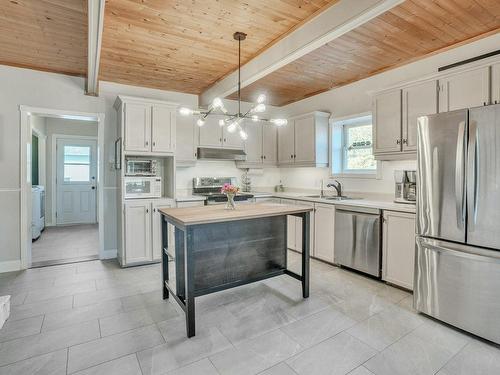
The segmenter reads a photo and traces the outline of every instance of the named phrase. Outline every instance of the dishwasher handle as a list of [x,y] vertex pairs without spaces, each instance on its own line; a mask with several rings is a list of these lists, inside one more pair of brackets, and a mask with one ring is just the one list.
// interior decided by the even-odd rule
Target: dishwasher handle
[[356,214],[364,214],[380,216],[381,214],[381,210],[377,208],[360,207],[354,206],[350,206],[336,205],[335,210],[339,212],[342,212]]

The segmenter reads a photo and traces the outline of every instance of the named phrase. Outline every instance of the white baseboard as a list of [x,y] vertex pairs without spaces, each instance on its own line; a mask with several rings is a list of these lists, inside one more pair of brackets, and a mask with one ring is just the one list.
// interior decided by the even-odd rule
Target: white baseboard
[[104,250],[100,259],[113,259],[117,257],[117,249],[106,249],[108,250]]
[[13,261],[8,261],[0,262],[0,273],[8,272],[17,271],[21,270],[21,261],[19,260],[15,260]]

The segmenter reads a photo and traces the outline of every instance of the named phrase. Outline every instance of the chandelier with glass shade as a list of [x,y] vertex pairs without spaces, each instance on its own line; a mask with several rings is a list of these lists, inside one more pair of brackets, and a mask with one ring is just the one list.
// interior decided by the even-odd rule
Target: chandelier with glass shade
[[196,124],[200,127],[204,126],[208,116],[214,115],[226,117],[218,121],[220,127],[226,127],[228,132],[232,133],[239,132],[241,139],[246,140],[249,136],[242,126],[245,120],[250,120],[254,122],[262,121],[271,123],[278,127],[287,125],[287,120],[283,118],[262,118],[259,114],[266,111],[266,96],[263,94],[258,95],[256,104],[254,104],[244,113],[241,112],[241,41],[246,39],[247,34],[240,32],[235,32],[232,37],[238,41],[238,113],[231,113],[226,109],[222,100],[218,97],[214,98],[211,104],[205,109],[191,109],[186,107],[182,107],[178,110],[181,115],[188,116],[193,115],[198,117]]

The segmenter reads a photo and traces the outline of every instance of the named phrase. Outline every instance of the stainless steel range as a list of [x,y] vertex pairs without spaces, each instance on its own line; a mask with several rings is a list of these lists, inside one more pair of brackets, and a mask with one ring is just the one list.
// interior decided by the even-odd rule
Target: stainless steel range
[[[225,194],[221,193],[221,188],[227,183],[234,185],[236,184],[236,177],[197,177],[193,179],[193,195],[206,196],[205,205],[220,204],[227,202],[227,198]],[[233,200],[240,202],[251,202],[254,194],[244,193],[238,193]]]

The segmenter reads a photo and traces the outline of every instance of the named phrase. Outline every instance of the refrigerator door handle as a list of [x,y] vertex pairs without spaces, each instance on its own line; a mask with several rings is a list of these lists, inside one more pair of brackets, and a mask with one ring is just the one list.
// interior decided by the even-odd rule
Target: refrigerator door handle
[[469,125],[469,136],[468,159],[468,179],[467,177],[468,205],[469,221],[468,223],[469,231],[473,231],[477,220],[477,208],[479,184],[478,176],[479,158],[479,153],[478,130],[477,125],[475,121],[471,121]]
[[466,209],[465,208],[465,153],[466,131],[466,126],[465,121],[459,123],[459,128],[457,140],[456,165],[455,170],[455,191],[456,207],[457,225],[459,229],[464,229]]

